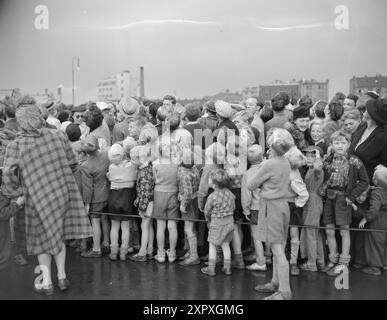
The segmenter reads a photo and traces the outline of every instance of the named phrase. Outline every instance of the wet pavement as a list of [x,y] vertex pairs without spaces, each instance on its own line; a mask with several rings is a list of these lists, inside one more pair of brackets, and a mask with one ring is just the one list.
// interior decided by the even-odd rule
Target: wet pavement
[[[143,263],[129,260],[112,262],[105,256],[99,259],[88,259],[82,258],[72,249],[67,250],[67,276],[70,281],[70,290],[63,293],[56,288],[55,294],[49,297],[33,293],[33,286],[34,280],[38,275],[34,275],[34,269],[37,265],[37,258],[29,257],[30,264],[24,267],[13,264],[9,269],[0,273],[0,299],[30,299],[37,300],[66,299],[147,299],[195,300],[199,299],[218,300],[261,300],[264,296],[254,291],[254,287],[258,284],[262,284],[271,279],[271,268],[266,273],[243,270],[233,270],[232,276],[226,276],[218,269],[217,276],[211,277],[201,274],[199,266],[183,267],[175,263],[158,264],[155,260]],[[298,277],[291,277],[291,285],[295,299],[305,300],[370,299],[387,299],[387,275],[375,276],[366,275],[356,270],[352,270],[349,274],[348,289],[336,290],[335,285],[335,279],[320,273],[303,273]],[[52,274],[56,275],[56,268],[53,263]],[[56,283],[56,276],[52,280]]]

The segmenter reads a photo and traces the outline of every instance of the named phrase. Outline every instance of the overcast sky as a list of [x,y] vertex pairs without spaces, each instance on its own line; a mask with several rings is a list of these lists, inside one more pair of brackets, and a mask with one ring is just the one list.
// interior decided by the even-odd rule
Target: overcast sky
[[[80,56],[81,68],[76,74],[77,94],[76,103],[95,98],[97,85],[100,80],[126,69],[132,71],[132,76],[138,78],[140,65],[145,66],[145,95],[151,99],[175,92],[179,98],[189,98],[215,94],[226,89],[239,92],[243,87],[269,83],[277,79],[284,80],[310,78],[321,80],[330,79],[330,96],[337,91],[348,92],[350,77],[379,74],[387,75],[387,20],[385,16],[387,5],[385,0],[360,1],[326,0],[273,1],[217,0],[85,0],[81,1],[39,0],[9,0],[0,2],[0,89],[19,87],[25,92],[41,92],[46,88],[55,93],[59,84],[65,86],[63,98],[66,103],[71,103],[71,65],[73,56]],[[37,30],[34,25],[36,5],[45,4],[49,10],[49,30]],[[337,30],[333,24],[337,15],[333,12],[338,5],[346,5],[349,10],[349,30]]]

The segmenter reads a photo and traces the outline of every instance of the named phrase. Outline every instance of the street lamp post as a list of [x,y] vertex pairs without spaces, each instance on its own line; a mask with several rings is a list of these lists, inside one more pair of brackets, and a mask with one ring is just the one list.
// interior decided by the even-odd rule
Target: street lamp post
[[74,78],[74,74],[75,72],[74,67],[74,63],[77,62],[77,66],[76,67],[78,71],[80,68],[80,60],[78,56],[74,56],[72,60],[72,98],[73,106],[75,106],[75,95]]

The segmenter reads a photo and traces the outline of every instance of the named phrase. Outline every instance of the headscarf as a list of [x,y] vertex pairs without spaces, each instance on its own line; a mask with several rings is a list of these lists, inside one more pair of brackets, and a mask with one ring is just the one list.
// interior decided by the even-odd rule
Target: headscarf
[[22,135],[27,136],[32,136],[36,137],[42,135],[42,129],[45,128],[45,121],[42,116],[38,107],[37,107],[33,98],[25,99],[19,103],[18,107],[15,114],[16,120],[21,130]]

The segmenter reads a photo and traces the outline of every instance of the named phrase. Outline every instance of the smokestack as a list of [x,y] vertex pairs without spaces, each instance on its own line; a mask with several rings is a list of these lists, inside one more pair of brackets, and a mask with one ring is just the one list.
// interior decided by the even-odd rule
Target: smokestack
[[144,68],[142,65],[140,68],[140,97],[143,99],[145,97],[144,86]]

